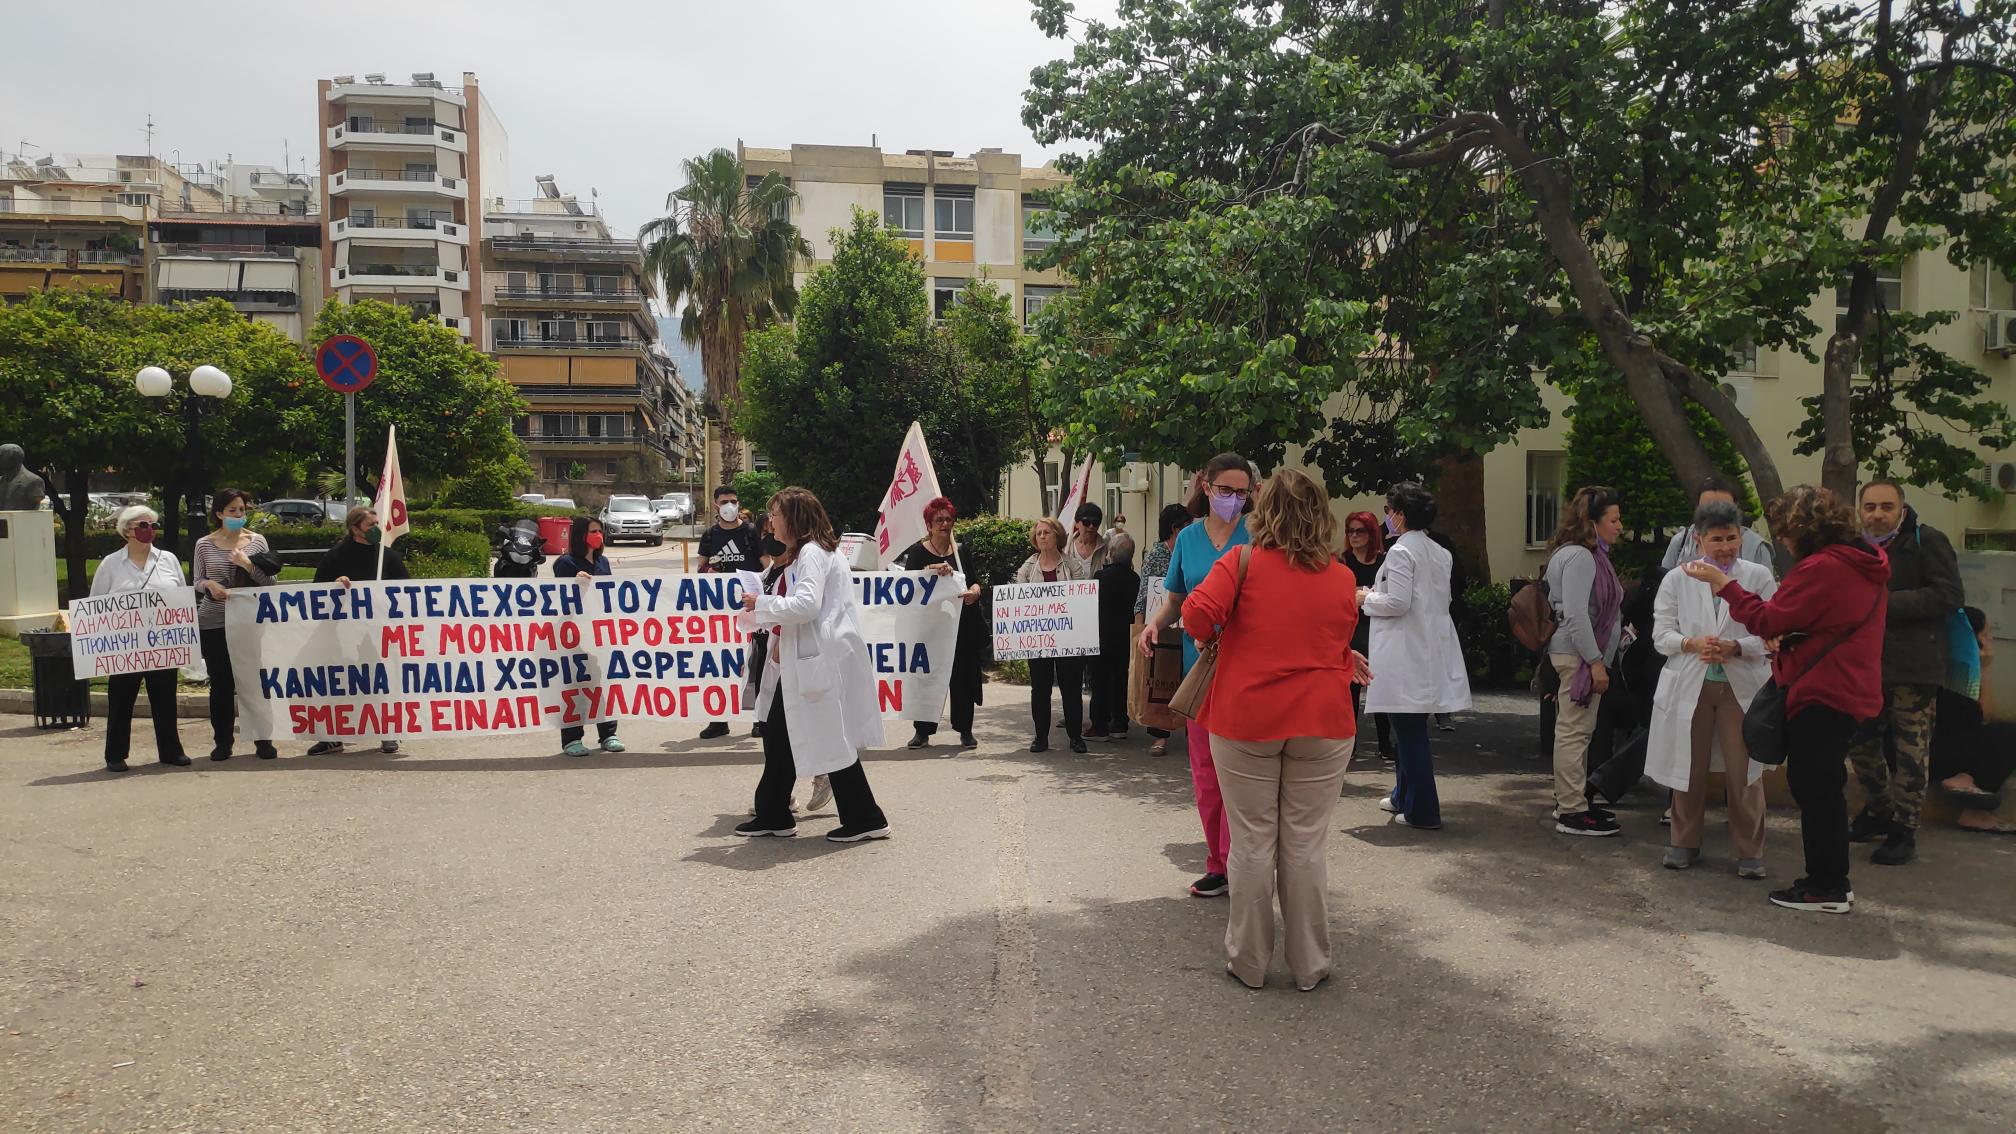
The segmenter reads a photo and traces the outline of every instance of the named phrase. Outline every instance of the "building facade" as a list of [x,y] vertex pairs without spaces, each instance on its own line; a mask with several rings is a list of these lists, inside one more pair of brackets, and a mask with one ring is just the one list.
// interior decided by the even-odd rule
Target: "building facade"
[[463,73],[461,87],[446,87],[430,73],[415,73],[406,84],[389,83],[382,73],[318,81],[317,119],[321,144],[322,261],[327,265],[324,294],[347,302],[374,299],[401,305],[442,322],[475,344],[484,341],[481,295],[477,279],[484,192],[502,190],[508,176],[508,137],[471,73]]
[[151,205],[181,179],[160,159],[124,155],[44,156],[32,162],[19,156],[0,163],[0,301],[51,288],[106,289],[127,302],[143,302],[147,294],[147,222]]
[[150,223],[152,300],[161,304],[221,297],[249,317],[271,324],[296,341],[304,343],[319,311],[324,293],[320,201],[314,178],[269,167],[231,163],[194,176],[201,190],[159,202]]

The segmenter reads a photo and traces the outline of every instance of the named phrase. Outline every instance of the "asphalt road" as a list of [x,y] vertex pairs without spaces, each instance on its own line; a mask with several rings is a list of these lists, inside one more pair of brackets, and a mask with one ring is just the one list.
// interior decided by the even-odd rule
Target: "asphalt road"
[[[1400,830],[1375,806],[1386,776],[1369,760],[1349,776],[1330,845],[1336,977],[1313,994],[1295,992],[1278,960],[1266,990],[1248,991],[1222,974],[1223,903],[1185,896],[1203,855],[1183,757],[1149,758],[1142,740],[1030,756],[1020,689],[991,684],[978,754],[881,752],[868,767],[896,837],[868,845],[733,838],[759,770],[753,741],[693,742],[692,730],[626,724],[631,753],[566,760],[549,736],[408,744],[406,753],[154,766],[115,779],[100,771],[100,733],[39,734],[24,717],[0,717],[0,1117],[6,1131],[713,1131],[799,1127],[840,1131],[1538,1130],[2009,1131],[2016,1115],[2016,840],[1927,830],[1920,864],[1896,870],[1857,864],[1858,910],[1844,918],[1781,912],[1734,874],[1726,842],[1713,827],[1703,868],[1663,872],[1654,801],[1623,809],[1621,839],[1560,838],[1543,818],[1549,785],[1524,714],[1473,715],[1435,738],[1447,828]],[[1767,860],[1779,885],[1797,869],[1792,817],[1774,814]]]

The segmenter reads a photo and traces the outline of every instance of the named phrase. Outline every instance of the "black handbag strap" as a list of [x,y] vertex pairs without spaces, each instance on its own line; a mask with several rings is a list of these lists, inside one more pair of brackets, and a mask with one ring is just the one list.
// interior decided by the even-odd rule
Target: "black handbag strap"
[[1862,624],[1866,624],[1887,597],[1887,587],[1879,586],[1876,598],[1862,620],[1850,625],[1841,635],[1827,643],[1826,647],[1814,656],[1813,660],[1801,670],[1798,676],[1788,681],[1787,686],[1811,673],[1834,649],[1854,635]]

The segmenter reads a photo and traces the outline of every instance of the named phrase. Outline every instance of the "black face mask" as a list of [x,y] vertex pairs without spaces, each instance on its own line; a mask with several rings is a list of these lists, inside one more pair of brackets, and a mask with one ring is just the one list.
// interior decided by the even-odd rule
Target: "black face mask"
[[762,554],[773,558],[784,555],[788,549],[783,543],[773,538],[765,537],[761,549]]

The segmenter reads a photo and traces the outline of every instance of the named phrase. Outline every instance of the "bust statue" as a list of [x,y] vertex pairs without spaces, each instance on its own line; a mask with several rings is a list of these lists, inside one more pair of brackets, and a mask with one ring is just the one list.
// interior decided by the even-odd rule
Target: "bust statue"
[[46,495],[42,477],[24,468],[24,450],[17,444],[0,444],[0,511],[31,511],[38,510]]

